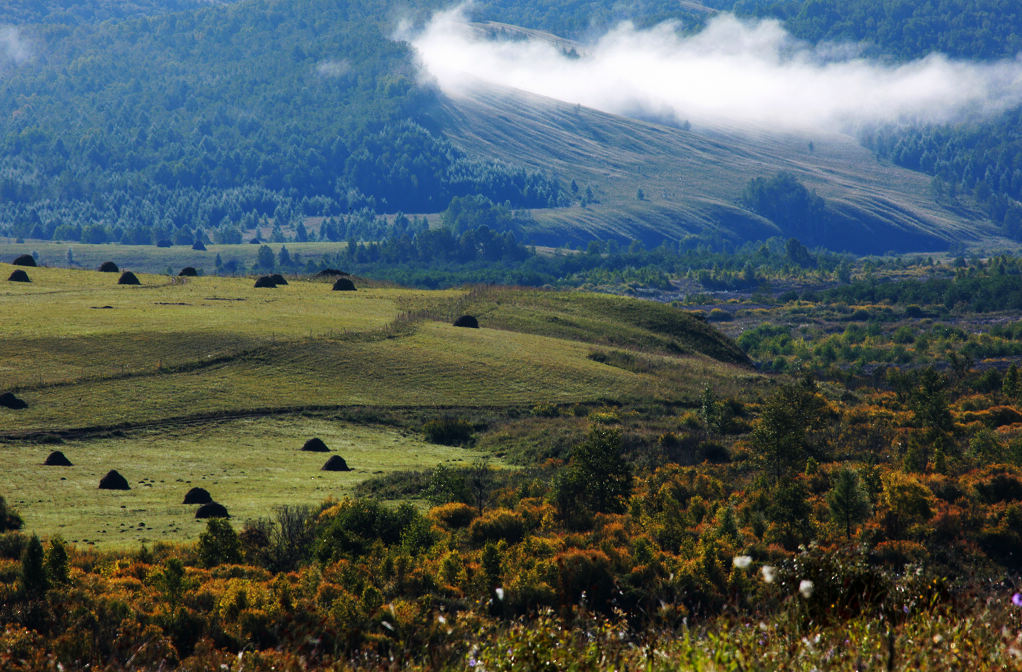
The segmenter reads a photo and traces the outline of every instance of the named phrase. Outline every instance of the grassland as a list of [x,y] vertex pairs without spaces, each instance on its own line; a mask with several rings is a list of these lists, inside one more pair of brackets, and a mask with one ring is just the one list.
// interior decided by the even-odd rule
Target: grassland
[[[46,535],[59,534],[67,541],[106,548],[136,548],[143,543],[195,540],[206,522],[194,518],[195,505],[182,505],[183,496],[193,485],[207,488],[216,500],[226,505],[234,518],[242,521],[270,515],[275,506],[300,504],[317,505],[329,498],[343,499],[359,481],[388,472],[432,467],[440,463],[462,464],[485,458],[477,451],[425,443],[419,435],[396,429],[358,425],[315,416],[285,415],[162,425],[86,439],[70,440],[58,445],[27,443],[5,446],[0,492],[9,493],[8,501],[23,513],[27,529]],[[97,490],[98,481],[112,468],[128,478],[131,491]],[[49,450],[60,449],[75,465],[71,467],[41,467]],[[332,453],[344,456],[352,472],[324,472],[320,468]],[[333,453],[304,452],[299,450],[306,438],[321,437]]]
[[[183,279],[141,274],[141,286],[117,286],[117,274],[57,268],[29,268],[32,283],[2,283],[0,297],[5,333],[0,345],[0,382],[30,404],[25,410],[0,409],[0,445],[6,468],[0,478],[0,490],[25,517],[29,530],[102,546],[128,546],[145,541],[193,539],[200,528],[180,501],[189,484],[203,484],[240,519],[265,515],[282,503],[313,503],[347,494],[358,481],[387,471],[429,468],[443,461],[481,459],[481,453],[423,444],[415,420],[388,426],[337,421],[357,408],[416,409],[419,417],[471,408],[518,414],[540,403],[569,404],[641,399],[693,405],[708,380],[726,392],[758,380],[735,345],[687,313],[667,306],[608,296],[490,288],[434,292],[362,286],[357,292],[333,292],[329,283],[298,279],[276,289],[255,289],[251,278],[202,277]],[[325,456],[295,452],[305,438],[318,434],[352,463],[356,471],[342,475],[318,471]],[[40,466],[55,436],[76,466],[66,470]],[[133,484],[128,493],[97,491],[98,479],[113,467]],[[453,314],[478,313],[482,329],[451,327]],[[0,264],[0,276],[6,277],[15,267]],[[596,357],[607,350],[628,356]]]
[[880,162],[853,137],[832,132],[809,136],[772,131],[700,126],[686,128],[621,117],[519,91],[478,87],[471,92],[445,101],[441,113],[447,117],[446,132],[451,140],[471,153],[549,171],[576,181],[581,191],[591,187],[596,200],[586,206],[535,211],[537,224],[531,232],[535,241],[573,240],[584,244],[593,237],[657,241],[692,235],[745,242],[782,234],[773,223],[741,207],[741,194],[751,178],[787,170],[829,202],[840,221],[828,246],[865,253],[883,253],[888,250],[925,251],[945,248],[950,241],[1007,244],[988,220],[966,199],[952,207],[935,201],[928,176]]
[[[260,246],[247,243],[238,244],[208,245],[206,250],[194,250],[185,244],[172,246],[93,244],[31,240],[19,244],[10,238],[0,238],[0,259],[10,260],[22,254],[38,253],[40,263],[47,266],[67,266],[67,251],[72,250],[73,267],[82,270],[96,268],[105,261],[112,260],[122,269],[154,274],[175,275],[185,266],[192,266],[211,275],[215,269],[215,261],[218,253],[225,263],[233,259],[250,268],[256,261]],[[330,242],[292,243],[285,244],[293,259],[297,255],[302,262],[309,260],[319,261],[325,256],[331,256],[346,249],[346,243]],[[268,243],[275,253],[279,252],[280,243]]]

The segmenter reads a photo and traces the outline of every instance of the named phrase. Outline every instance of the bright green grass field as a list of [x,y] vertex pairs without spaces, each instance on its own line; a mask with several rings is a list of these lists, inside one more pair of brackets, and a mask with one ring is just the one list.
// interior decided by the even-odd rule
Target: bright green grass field
[[[442,407],[530,408],[540,403],[570,404],[608,400],[694,403],[707,383],[723,395],[759,383],[755,372],[732,363],[744,357],[731,342],[685,312],[660,304],[598,295],[495,288],[437,291],[361,287],[355,292],[333,292],[329,282],[296,279],[276,289],[255,289],[251,278],[140,276],[142,286],[118,286],[116,274],[56,268],[26,268],[32,283],[6,282],[14,267],[0,263],[0,392],[11,390],[30,405],[26,410],[0,409],[0,492],[25,518],[28,530],[104,546],[132,545],[145,541],[194,539],[201,526],[180,502],[189,486],[202,484],[239,519],[270,515],[274,506],[287,503],[318,503],[328,496],[343,496],[355,482],[393,469],[427,469],[451,459],[476,460],[477,453],[425,444],[417,437],[386,429],[307,419],[302,410],[321,418],[334,409],[361,407],[413,407],[439,414]],[[357,471],[346,474],[320,472],[324,455],[295,452],[307,438],[318,435],[339,451]],[[62,447],[76,466],[69,469],[40,466],[51,445],[33,443],[35,434],[60,434],[69,440]],[[131,493],[98,491],[99,478],[114,467],[132,483]],[[454,328],[452,317],[466,311],[480,316],[481,329]],[[620,354],[595,360],[593,352],[609,350]]]
[[[195,540],[206,523],[193,517],[197,506],[181,504],[186,492],[195,485],[209,490],[214,499],[227,507],[237,528],[246,520],[272,515],[274,506],[304,504],[316,506],[328,498],[342,499],[359,482],[375,475],[398,470],[430,468],[445,461],[454,464],[473,462],[481,458],[479,452],[427,443],[419,437],[388,428],[362,426],[319,418],[291,415],[278,417],[211,422],[198,426],[179,425],[127,432],[125,436],[69,442],[59,446],[19,444],[3,447],[4,470],[0,470],[0,491],[23,516],[26,530],[46,536],[58,534],[68,541],[106,548],[137,548],[140,543]],[[98,490],[99,479],[111,469],[117,469],[130,483],[131,491]],[[47,455],[56,447],[75,464],[71,467],[41,466]],[[320,467],[334,454],[344,457],[352,472],[325,472]],[[333,452],[327,453],[299,451],[306,439],[319,436]]]

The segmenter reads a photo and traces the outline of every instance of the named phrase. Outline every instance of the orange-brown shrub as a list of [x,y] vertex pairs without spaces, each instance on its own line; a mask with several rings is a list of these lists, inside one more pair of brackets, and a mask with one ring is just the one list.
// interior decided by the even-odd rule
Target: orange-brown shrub
[[433,507],[428,513],[429,519],[435,524],[450,529],[460,529],[466,527],[477,517],[478,513],[475,508],[461,502],[453,502]]

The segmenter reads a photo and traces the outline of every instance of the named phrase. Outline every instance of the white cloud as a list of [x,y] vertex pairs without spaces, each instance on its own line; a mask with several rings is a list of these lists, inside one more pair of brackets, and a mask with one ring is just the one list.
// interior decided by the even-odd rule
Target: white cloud
[[746,22],[729,15],[718,15],[698,34],[680,37],[677,24],[665,23],[643,31],[625,22],[584,48],[581,58],[571,58],[550,42],[534,39],[488,39],[470,26],[459,8],[436,14],[419,33],[405,36],[417,52],[422,70],[446,92],[455,96],[480,82],[511,87],[613,113],[710,123],[721,122],[797,130],[840,129],[861,123],[906,120],[943,121],[969,113],[997,111],[1022,102],[1022,63],[1018,60],[984,64],[954,61],[938,54],[895,66],[859,57],[855,46],[828,44],[816,48],[793,39],[777,21]]
[[20,64],[29,60],[32,56],[32,51],[28,41],[15,26],[0,26],[0,60],[11,60],[16,64]]
[[329,77],[340,77],[348,73],[352,68],[350,62],[345,59],[343,60],[331,60],[320,62],[316,67],[317,72],[322,76]]

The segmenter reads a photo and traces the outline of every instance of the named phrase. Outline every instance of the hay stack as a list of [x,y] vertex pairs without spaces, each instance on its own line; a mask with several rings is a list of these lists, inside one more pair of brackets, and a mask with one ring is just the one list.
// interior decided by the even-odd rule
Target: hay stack
[[28,407],[27,403],[10,392],[7,392],[0,395],[0,406],[16,410],[24,409]]
[[52,451],[43,463],[46,466],[73,466],[70,460],[60,451]]
[[275,288],[276,284],[270,276],[260,276],[256,281],[254,285],[255,288]]
[[137,277],[133,273],[129,271],[125,271],[120,277],[117,284],[124,285],[140,285],[140,282]]
[[130,487],[126,479],[115,470],[111,470],[100,480],[99,489],[122,490],[129,490]]
[[197,269],[191,266],[185,266],[178,274],[179,277],[197,277],[198,273]]
[[480,328],[476,317],[469,315],[463,315],[454,320],[453,326],[457,327],[474,328]]
[[199,487],[192,487],[186,494],[183,501],[184,504],[205,504],[213,502],[213,500],[209,492],[203,488]]
[[353,282],[347,277],[341,277],[336,280],[333,286],[333,291],[356,291],[356,288]]
[[278,286],[283,285],[288,285],[287,281],[282,275],[278,274],[273,274],[269,276],[272,281]]
[[20,269],[15,269],[9,277],[8,280],[12,282],[31,282],[31,281],[28,275],[24,270]]
[[317,278],[321,278],[343,276],[349,276],[349,273],[336,269],[330,268],[326,268],[315,273],[312,277]]
[[11,264],[15,265],[31,267],[36,267],[37,265],[35,259],[32,255],[28,254],[23,254],[14,259],[13,263]]
[[351,469],[343,458],[337,455],[335,455],[330,457],[320,470],[327,471],[351,471]]
[[98,271],[103,272],[116,273],[120,271],[120,270],[116,263],[109,261],[105,261],[99,266]]
[[318,438],[313,438],[306,441],[301,450],[303,451],[318,452],[328,452],[330,450],[322,440]]
[[216,502],[211,501],[200,506],[195,513],[195,519],[216,518],[228,518],[230,517],[226,507]]

